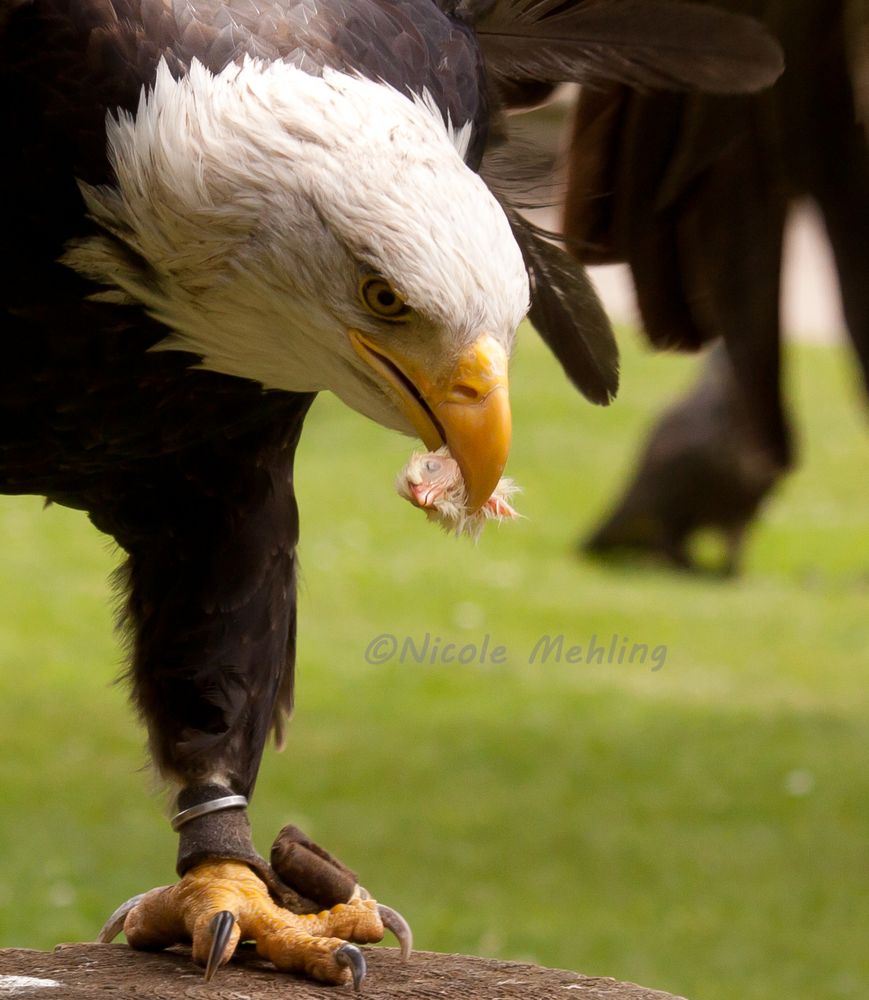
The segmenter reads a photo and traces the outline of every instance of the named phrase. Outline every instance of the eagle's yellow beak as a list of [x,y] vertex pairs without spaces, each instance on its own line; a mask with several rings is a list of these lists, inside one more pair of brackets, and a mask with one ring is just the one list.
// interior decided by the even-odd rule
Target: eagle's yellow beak
[[381,376],[386,379],[397,395],[403,411],[427,447],[434,451],[446,444],[461,470],[471,511],[477,511],[490,498],[502,475],[510,447],[511,431],[506,352],[492,336],[484,333],[461,355],[446,376],[433,378],[416,363],[399,356],[394,348],[386,349],[358,330],[352,329],[348,332],[354,349]]

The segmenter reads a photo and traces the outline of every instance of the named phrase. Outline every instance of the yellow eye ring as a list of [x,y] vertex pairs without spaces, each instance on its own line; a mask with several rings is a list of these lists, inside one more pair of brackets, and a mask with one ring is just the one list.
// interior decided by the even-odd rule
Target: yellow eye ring
[[368,311],[379,319],[391,322],[404,322],[410,318],[411,310],[401,295],[384,278],[368,275],[361,280],[359,286],[359,298]]

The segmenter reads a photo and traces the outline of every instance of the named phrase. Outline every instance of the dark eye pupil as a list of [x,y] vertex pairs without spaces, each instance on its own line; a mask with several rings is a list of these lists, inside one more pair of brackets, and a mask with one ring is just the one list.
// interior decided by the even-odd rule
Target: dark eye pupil
[[385,289],[379,290],[376,297],[379,304],[385,308],[389,308],[395,305],[396,301],[396,296],[391,290]]

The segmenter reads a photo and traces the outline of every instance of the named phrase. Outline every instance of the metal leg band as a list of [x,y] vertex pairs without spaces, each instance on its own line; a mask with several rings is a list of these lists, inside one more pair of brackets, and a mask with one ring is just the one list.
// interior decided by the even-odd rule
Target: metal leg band
[[171,820],[172,829],[177,832],[188,822],[210,813],[237,808],[246,808],[248,804],[247,797],[240,795],[228,795],[200,803],[177,813]]

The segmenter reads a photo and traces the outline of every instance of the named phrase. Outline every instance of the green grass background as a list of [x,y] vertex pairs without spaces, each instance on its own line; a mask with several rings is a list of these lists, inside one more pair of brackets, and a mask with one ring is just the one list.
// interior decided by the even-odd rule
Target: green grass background
[[[727,582],[600,566],[576,558],[573,545],[623,480],[649,417],[692,377],[693,359],[651,356],[625,337],[623,394],[610,410],[595,410],[574,395],[532,333],[524,332],[513,369],[515,441],[510,470],[523,487],[521,522],[488,531],[478,547],[446,538],[394,494],[392,483],[411,446],[324,398],[312,412],[298,458],[303,542],[297,710],[284,754],[267,753],[251,815],[262,851],[283,822],[293,820],[359,870],[370,889],[411,918],[419,947],[533,961],[632,980],[701,1000],[863,1000],[869,993],[869,612],[866,412],[842,350],[806,346],[790,351],[789,394],[799,420],[803,466],[779,490],[751,543],[744,580]],[[163,794],[143,765],[143,735],[117,683],[123,656],[112,634],[108,576],[119,557],[81,515],[25,497],[0,502],[0,795],[0,946],[49,947],[61,940],[88,940],[120,899],[173,878],[175,839],[165,819]],[[470,666],[365,663],[366,643],[380,633],[506,646],[507,663]],[[527,662],[536,639],[548,633],[582,645],[616,636],[668,647],[665,667]]]

